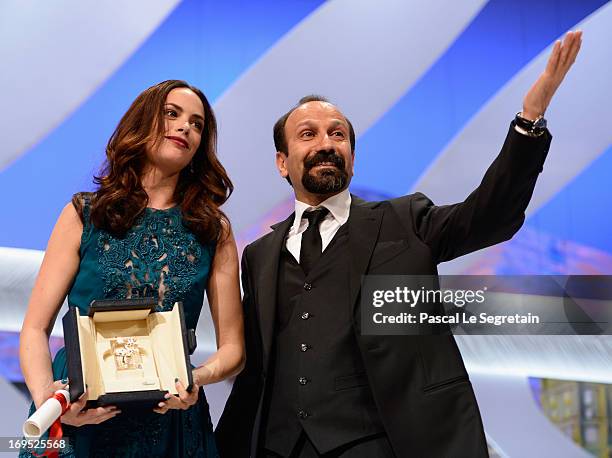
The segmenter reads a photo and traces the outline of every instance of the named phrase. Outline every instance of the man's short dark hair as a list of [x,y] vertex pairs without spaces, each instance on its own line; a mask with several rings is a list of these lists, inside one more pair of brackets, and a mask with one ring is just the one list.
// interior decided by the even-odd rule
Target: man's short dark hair
[[[319,102],[331,103],[326,97],[314,94],[313,94],[302,97],[294,107],[278,119],[274,125],[273,134],[276,151],[282,152],[288,155],[288,150],[287,141],[285,133],[285,127],[288,117],[298,108],[305,103],[318,101]],[[355,133],[352,124],[348,118],[343,115],[349,126],[349,137],[351,146],[351,150],[354,154],[355,146]]]

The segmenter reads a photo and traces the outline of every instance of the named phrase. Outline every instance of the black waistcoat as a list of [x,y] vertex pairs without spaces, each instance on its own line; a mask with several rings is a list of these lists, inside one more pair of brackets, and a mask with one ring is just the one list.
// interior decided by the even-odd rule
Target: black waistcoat
[[319,452],[323,453],[355,440],[384,431],[368,383],[352,325],[349,282],[348,224],[341,227],[307,277],[287,249],[283,248],[280,258],[277,297],[277,307],[271,383],[267,390],[264,405],[264,447],[284,456],[289,456],[303,429]]

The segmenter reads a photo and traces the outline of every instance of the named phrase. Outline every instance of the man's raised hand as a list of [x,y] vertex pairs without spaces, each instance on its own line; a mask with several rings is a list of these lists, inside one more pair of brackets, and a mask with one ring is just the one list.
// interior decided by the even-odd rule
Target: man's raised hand
[[554,45],[552,52],[548,60],[546,68],[528,92],[523,101],[523,107],[522,116],[527,119],[534,120],[539,116],[544,114],[554,94],[560,85],[575,60],[580,48],[582,40],[582,31],[569,31],[563,40],[557,40]]

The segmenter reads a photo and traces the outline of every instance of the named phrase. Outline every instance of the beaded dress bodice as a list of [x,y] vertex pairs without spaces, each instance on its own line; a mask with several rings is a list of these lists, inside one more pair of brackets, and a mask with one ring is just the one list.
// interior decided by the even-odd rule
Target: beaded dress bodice
[[77,307],[85,314],[93,299],[123,299],[143,297],[157,297],[159,310],[170,310],[175,302],[182,300],[187,327],[195,329],[202,305],[203,297],[214,252],[214,244],[201,245],[195,236],[182,223],[180,207],[161,210],[147,208],[123,237],[117,237],[95,227],[89,221],[89,206],[86,200],[83,208],[84,226],[80,250],[81,261],[79,269],[68,295],[68,304]]
[[[143,297],[157,297],[159,311],[170,310],[177,301],[182,301],[187,328],[196,328],[215,250],[215,243],[201,244],[193,233],[183,225],[180,207],[161,210],[147,208],[123,237],[117,237],[90,224],[89,200],[86,196],[83,202],[84,227],[81,240],[79,269],[68,294],[69,305],[79,307],[81,314],[86,314],[90,303],[95,299],[121,299]],[[204,392],[200,389],[197,403],[186,411],[170,409],[164,416],[147,410],[136,413],[123,413],[98,425],[88,425],[75,428],[65,425],[64,433],[72,442],[59,454],[60,458],[68,458],[121,456],[126,458],[153,457],[191,457],[218,458],[212,431],[212,424]],[[52,362],[54,379],[67,378],[67,367],[65,349],[61,348]],[[29,458],[36,455],[24,451],[20,456]]]

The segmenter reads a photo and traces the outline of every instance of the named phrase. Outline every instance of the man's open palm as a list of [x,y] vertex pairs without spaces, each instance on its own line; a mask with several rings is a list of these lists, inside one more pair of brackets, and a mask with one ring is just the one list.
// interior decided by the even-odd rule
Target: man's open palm
[[557,40],[554,45],[552,52],[548,60],[546,68],[525,96],[523,103],[523,117],[533,120],[539,116],[544,114],[554,94],[560,85],[575,60],[580,48],[582,40],[582,31],[578,31],[574,32],[570,31],[566,35],[563,41]]

